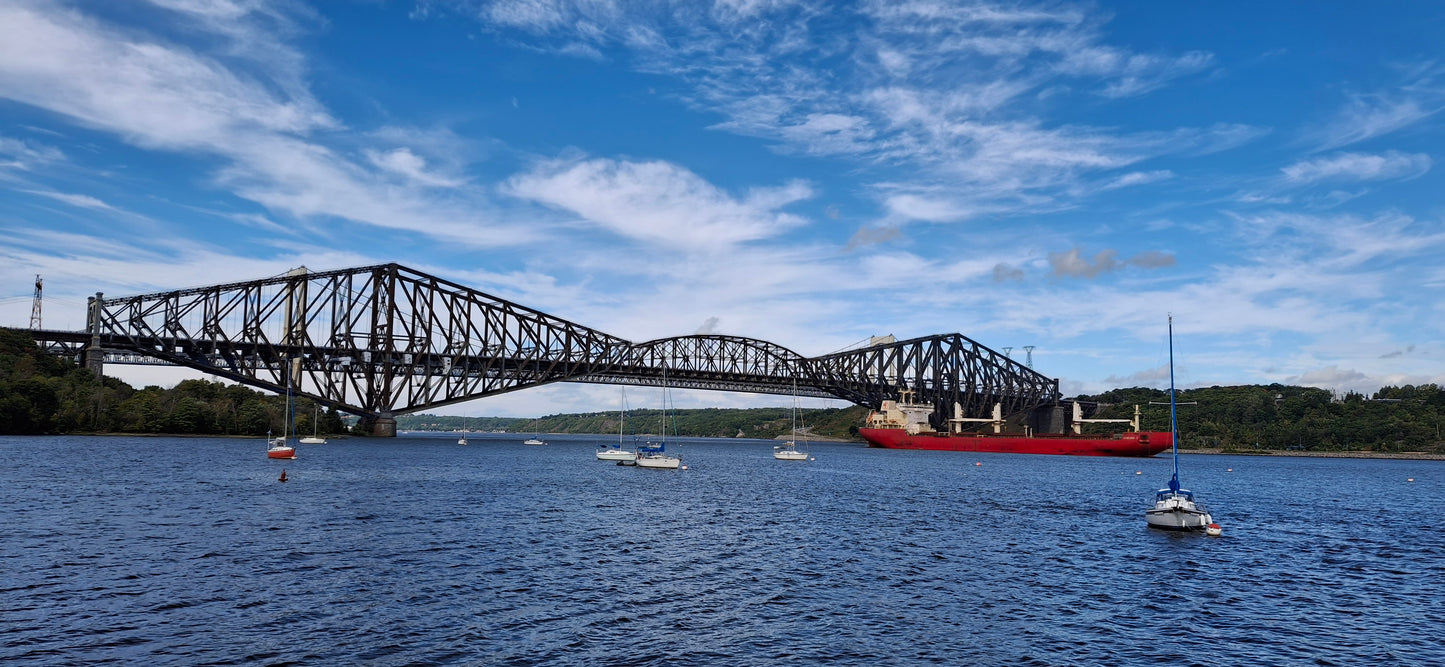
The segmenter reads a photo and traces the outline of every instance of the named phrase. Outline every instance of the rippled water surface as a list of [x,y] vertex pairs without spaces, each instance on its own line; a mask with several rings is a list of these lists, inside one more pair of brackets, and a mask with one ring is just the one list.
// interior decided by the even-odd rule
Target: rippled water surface
[[1099,665],[1435,665],[1445,663],[1440,601],[1445,598],[1445,541],[1436,519],[1445,500],[1445,462],[1209,456],[1183,456],[1184,481],[1207,502],[1226,531],[1221,539],[1145,529],[1142,512],[1171,469],[1167,456],[1149,460],[891,451],[815,442],[811,462],[774,461],[770,441],[688,440],[681,446],[688,471],[623,468],[593,459],[594,438],[553,436],[548,447],[523,446],[519,436],[474,436],[465,448],[449,437],[406,435],[393,441],[351,439],[305,448],[296,461],[268,461],[261,440],[91,437],[0,438],[3,541],[0,545],[0,661],[59,664],[896,665],[920,664]]

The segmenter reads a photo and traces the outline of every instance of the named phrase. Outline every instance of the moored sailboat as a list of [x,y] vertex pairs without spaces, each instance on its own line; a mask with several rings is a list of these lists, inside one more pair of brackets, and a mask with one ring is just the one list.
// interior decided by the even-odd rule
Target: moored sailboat
[[525,445],[532,445],[539,446],[548,444],[545,440],[541,439],[537,427],[537,420],[534,418],[533,429],[533,436],[522,443]]
[[682,468],[680,455],[668,453],[666,449],[666,441],[668,433],[668,397],[666,367],[663,371],[663,403],[661,440],[657,442],[649,442],[645,445],[638,448],[635,462],[636,466],[646,468],[671,469]]
[[619,438],[616,444],[599,443],[595,456],[599,460],[615,461],[623,465],[635,462],[638,452],[623,447],[623,436],[625,424],[626,406],[625,388],[622,394],[619,421]]
[[319,436],[319,405],[316,405],[313,420],[313,436],[300,438],[299,442],[302,444],[325,444],[327,441]]
[[1181,488],[1179,476],[1177,408],[1175,393],[1171,314],[1169,321],[1170,412],[1173,458],[1173,474],[1167,488],[1157,491],[1154,506],[1146,510],[1146,524],[1152,528],[1180,531],[1202,531],[1210,528],[1213,523],[1212,516],[1191,491]]
[[803,449],[799,449],[796,442],[799,433],[798,426],[798,400],[796,388],[796,381],[794,381],[794,391],[791,415],[791,422],[790,439],[784,443],[774,447],[773,458],[780,460],[808,460],[808,456],[806,434],[803,435]]
[[289,436],[294,424],[294,416],[289,373],[288,376],[286,395],[286,416],[283,426],[283,434],[279,437],[273,438],[268,430],[267,438],[268,444],[267,457],[271,459],[283,459],[287,460],[294,459],[296,454],[295,446],[289,444]]

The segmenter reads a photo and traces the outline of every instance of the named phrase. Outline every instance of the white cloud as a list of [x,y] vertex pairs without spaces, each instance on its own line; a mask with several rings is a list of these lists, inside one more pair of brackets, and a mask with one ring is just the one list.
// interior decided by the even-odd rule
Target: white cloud
[[458,187],[464,182],[460,179],[449,178],[429,172],[426,160],[407,148],[399,148],[389,151],[381,151],[373,149],[366,149],[362,152],[374,166],[404,177],[419,184],[431,187]]
[[48,191],[26,190],[27,193],[42,196],[66,203],[76,207],[98,210],[115,210],[112,206],[94,197],[88,195]]
[[1212,64],[1213,55],[1203,52],[1189,52],[1177,57],[1167,57],[1143,54],[1133,54],[1111,47],[1095,46],[1066,53],[1059,67],[1060,71],[1076,75],[1092,75],[1105,78],[1105,85],[1099,93],[1107,97],[1126,97],[1142,94],[1158,88],[1173,79],[1202,70]]
[[809,186],[799,181],[776,188],[758,188],[737,199],[682,167],[662,161],[634,162],[600,159],[548,161],[537,165],[531,172],[512,177],[504,188],[509,194],[570,212],[624,237],[699,251],[717,252],[739,243],[771,237],[805,222],[803,218],[777,210],[814,194]]
[[[87,126],[110,132],[139,147],[216,156],[224,160],[215,181],[250,200],[299,217],[339,218],[385,228],[405,230],[475,247],[515,244],[535,238],[538,231],[494,222],[489,203],[474,192],[455,193],[462,181],[427,170],[428,162],[408,148],[360,149],[367,162],[358,163],[306,136],[324,130],[340,130],[339,123],[297,84],[299,66],[292,58],[277,56],[280,65],[261,60],[262,69],[254,75],[240,74],[242,68],[180,46],[147,40],[65,10],[47,11],[22,3],[0,7],[0,96],[67,116]],[[273,16],[263,4],[170,2],[169,8],[215,22],[242,10]],[[226,30],[237,40],[256,36],[256,27],[234,26]]]
[[1147,172],[1131,172],[1120,176],[1106,183],[1101,189],[1110,190],[1152,183],[1170,179],[1175,176],[1171,170],[1156,170]]
[[[682,96],[691,106],[725,117],[715,128],[773,141],[782,153],[851,157],[865,168],[902,168],[915,174],[914,180],[948,186],[953,192],[934,198],[964,209],[1028,210],[1049,199],[1077,196],[1079,179],[1092,172],[1121,168],[1150,156],[1184,151],[1215,152],[1259,136],[1260,130],[1234,125],[1133,137],[1113,129],[1058,125],[1020,110],[1039,107],[1015,102],[1063,83],[1091,85],[1106,97],[1137,95],[1213,65],[1209,53],[1142,54],[1105,44],[1100,22],[1077,8],[1057,5],[1003,5],[945,2],[865,2],[857,6],[827,6],[790,2],[750,2],[720,10],[695,3],[630,4],[608,2],[515,0],[483,2],[477,15],[490,30],[517,31],[534,47],[562,51],[584,45],[590,54],[617,46],[638,70],[675,77],[691,90]],[[851,15],[858,19],[856,32],[844,41],[818,28]]]
[[1284,167],[1282,171],[1287,181],[1298,184],[1308,184],[1323,181],[1339,180],[1358,181],[1386,180],[1419,177],[1432,167],[1432,159],[1426,154],[1408,154],[1395,151],[1388,151],[1382,154],[1340,153],[1303,161]]
[[29,170],[38,165],[56,162],[64,159],[63,153],[54,147],[42,145],[38,145],[33,142],[0,136],[0,161],[0,168],[11,168],[25,170]]
[[1310,139],[1318,145],[1319,150],[1328,150],[1389,134],[1422,121],[1438,113],[1441,108],[1437,100],[1435,105],[1427,107],[1420,100],[1410,96],[1356,95],[1325,125],[1311,134]]

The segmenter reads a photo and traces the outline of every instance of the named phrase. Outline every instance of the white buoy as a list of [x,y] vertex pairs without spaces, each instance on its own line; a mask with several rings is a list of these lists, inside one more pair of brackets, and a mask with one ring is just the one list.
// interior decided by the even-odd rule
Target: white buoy
[[1231,468],[1227,468],[1227,472],[1233,472],[1233,469]]
[[808,460],[811,461],[816,461],[816,457],[812,457]]
[[1206,534],[1210,536],[1220,536],[1222,533],[1222,528],[1219,524],[1215,523],[1210,523],[1206,528]]
[[1415,480],[1412,476],[1411,478],[1407,478],[1407,482],[1413,483]]
[[1136,475],[1141,475],[1142,473],[1142,471],[1136,471]]
[[689,468],[685,465],[682,465],[681,468],[682,470],[686,470]]

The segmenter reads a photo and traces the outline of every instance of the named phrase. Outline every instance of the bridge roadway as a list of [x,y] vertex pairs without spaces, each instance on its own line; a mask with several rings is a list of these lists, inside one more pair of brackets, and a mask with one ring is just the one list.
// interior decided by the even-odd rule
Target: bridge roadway
[[947,416],[957,402],[968,416],[987,416],[995,403],[1041,432],[1050,430],[1051,409],[1059,404],[1058,382],[958,333],[889,342],[817,357],[805,357],[782,346],[751,338],[711,335],[684,336],[634,343],[395,264],[320,272],[299,269],[278,277],[127,297],[92,297],[85,331],[31,331],[36,340],[56,354],[71,355],[100,373],[105,363],[163,363],[179,365],[279,393],[286,390],[361,416],[377,435],[395,435],[394,416],[557,382],[657,386],[837,398],[874,408],[906,388]]

